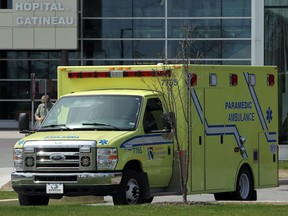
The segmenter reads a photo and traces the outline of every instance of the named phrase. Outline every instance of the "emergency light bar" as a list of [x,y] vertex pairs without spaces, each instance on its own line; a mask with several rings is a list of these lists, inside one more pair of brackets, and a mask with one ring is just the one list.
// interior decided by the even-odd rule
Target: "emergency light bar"
[[150,71],[133,71],[114,70],[110,71],[97,71],[87,72],[83,71],[77,72],[68,72],[68,78],[106,78],[125,77],[150,77],[163,76],[170,77],[171,75],[171,71],[169,70],[163,71],[158,71],[154,70]]

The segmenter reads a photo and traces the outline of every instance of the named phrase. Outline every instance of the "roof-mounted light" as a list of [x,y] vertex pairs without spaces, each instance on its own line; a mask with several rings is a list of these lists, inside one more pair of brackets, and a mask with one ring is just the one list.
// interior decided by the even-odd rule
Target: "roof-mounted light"
[[196,86],[197,84],[197,74],[193,73],[192,72],[190,79],[190,85],[192,86]]
[[217,84],[217,75],[215,73],[211,73],[210,75],[209,73],[209,85],[212,86],[216,86]]
[[267,85],[270,86],[274,86],[275,82],[275,78],[273,74],[268,74],[267,77]]
[[249,74],[248,77],[248,81],[249,85],[254,86],[256,85],[256,78],[255,74]]
[[237,86],[238,84],[238,78],[237,74],[230,74],[230,86]]
[[163,70],[159,71],[154,70],[146,71],[136,71],[116,70],[112,70],[110,71],[100,71],[82,72],[84,71],[78,72],[68,72],[68,78],[107,78],[112,77],[110,78],[123,77],[148,77],[165,76],[170,77],[171,75],[171,71],[169,70]]

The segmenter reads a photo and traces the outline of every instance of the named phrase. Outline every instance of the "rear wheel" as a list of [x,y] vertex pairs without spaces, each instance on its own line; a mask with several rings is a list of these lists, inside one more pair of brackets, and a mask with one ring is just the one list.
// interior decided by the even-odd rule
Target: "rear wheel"
[[232,192],[228,192],[216,193],[214,195],[215,200],[238,200],[247,201],[256,200],[257,198],[257,194],[255,190],[254,191],[253,180],[252,175],[250,171],[247,167],[242,167],[239,172],[237,179],[236,187],[236,191]]
[[240,171],[237,179],[236,190],[234,193],[234,198],[237,200],[241,200],[245,201],[250,200],[256,200],[256,191],[254,191],[254,188],[253,184],[252,175],[250,171],[247,167],[242,167]]
[[222,193],[216,193],[215,192],[214,197],[216,201],[227,200],[232,200],[233,198],[233,192],[224,192]]
[[126,205],[141,204],[142,202],[144,192],[143,189],[142,182],[139,173],[135,171],[131,170],[127,170],[123,173],[123,177],[118,192],[114,195],[113,196],[113,201],[114,205]]
[[143,199],[142,202],[144,204],[148,204],[152,203],[152,202],[154,198],[155,197],[151,197],[147,199]]
[[48,205],[49,201],[49,197],[47,196],[37,196],[39,195],[35,196],[31,195],[18,194],[19,205],[20,204],[22,206],[39,205]]

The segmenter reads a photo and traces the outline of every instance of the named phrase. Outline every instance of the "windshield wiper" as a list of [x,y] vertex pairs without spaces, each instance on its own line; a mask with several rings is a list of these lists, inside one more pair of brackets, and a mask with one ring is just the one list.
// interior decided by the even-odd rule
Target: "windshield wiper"
[[40,130],[42,128],[55,128],[62,127],[59,129],[63,129],[63,127],[66,129],[73,130],[73,129],[66,126],[66,124],[49,124],[51,125],[47,125],[41,126]]
[[117,127],[110,124],[103,123],[97,122],[85,122],[81,124],[84,126],[88,125],[97,126],[104,126],[112,128],[118,130],[124,130],[122,129]]

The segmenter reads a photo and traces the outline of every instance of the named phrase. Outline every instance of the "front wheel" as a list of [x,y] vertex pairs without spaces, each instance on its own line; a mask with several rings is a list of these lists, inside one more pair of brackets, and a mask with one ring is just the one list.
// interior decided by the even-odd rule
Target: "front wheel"
[[48,205],[49,201],[49,197],[47,196],[41,196],[35,195],[37,196],[30,195],[18,194],[18,200],[20,205],[23,206],[41,205]]
[[123,174],[123,178],[121,182],[120,187],[118,191],[114,196],[113,194],[113,201],[114,205],[127,205],[140,204],[142,203],[143,195],[143,186],[139,173],[135,171],[131,170],[126,170]]

